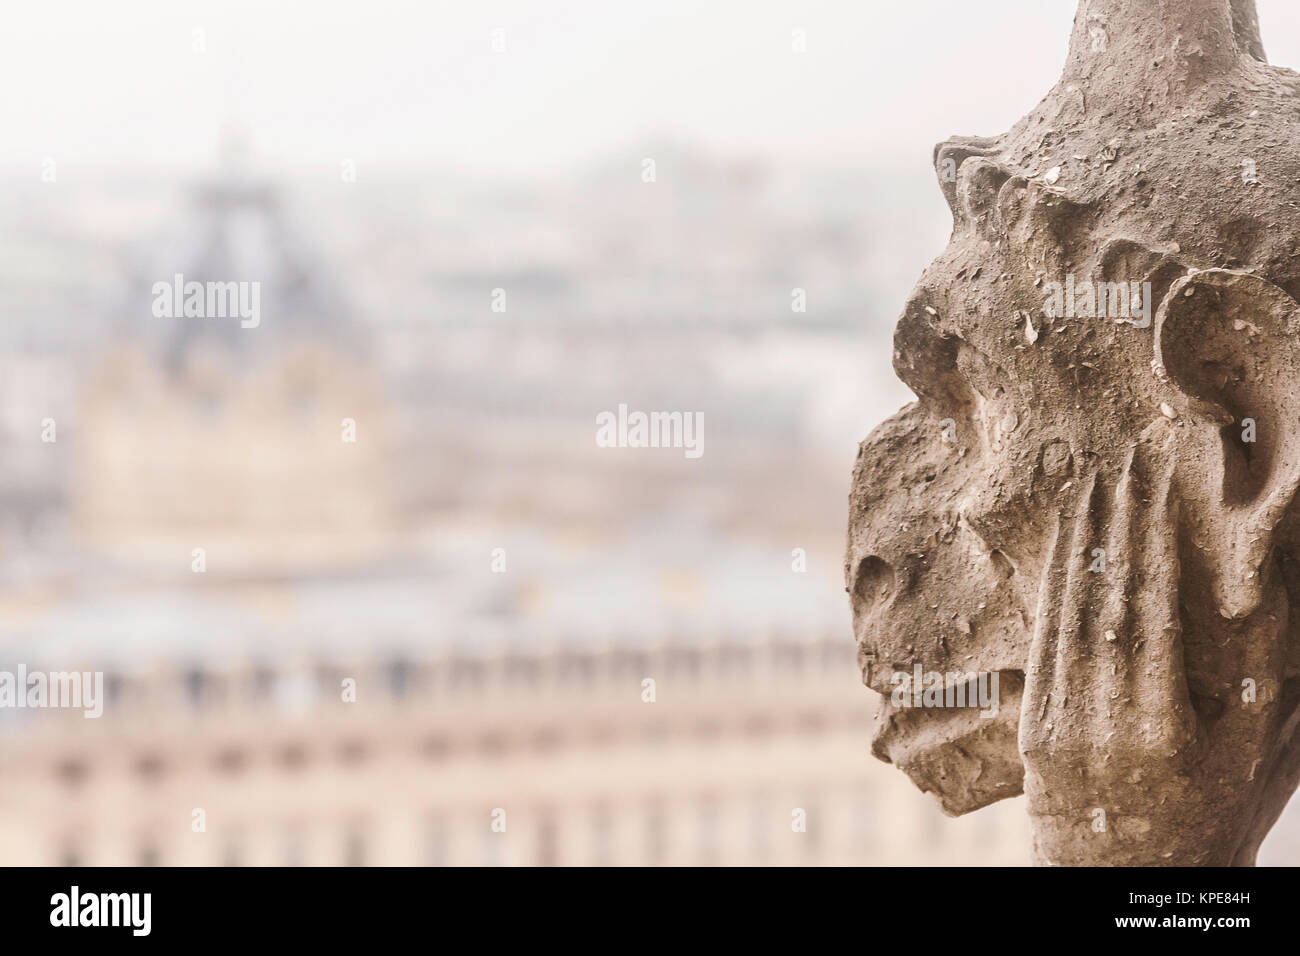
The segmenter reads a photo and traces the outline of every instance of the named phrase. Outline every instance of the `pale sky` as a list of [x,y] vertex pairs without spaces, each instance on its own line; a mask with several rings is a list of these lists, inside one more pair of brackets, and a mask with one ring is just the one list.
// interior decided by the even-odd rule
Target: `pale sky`
[[[216,1],[55,2],[13,4],[0,40],[0,84],[5,100],[0,166],[26,168],[52,156],[64,178],[80,166],[138,165],[186,168],[210,165],[222,127],[233,121],[249,129],[259,160],[272,167],[336,171],[345,157],[373,167],[442,164],[493,175],[569,169],[664,134],[725,152],[848,162],[926,157],[933,143],[954,133],[1001,133],[1047,91],[1062,66],[1075,0],[672,0],[643,3],[590,0],[461,0],[457,2],[220,0]],[[1300,5],[1293,0],[1258,0],[1271,61],[1300,67]],[[792,30],[806,31],[807,53],[791,53]],[[494,29],[504,30],[505,53],[491,50]]]

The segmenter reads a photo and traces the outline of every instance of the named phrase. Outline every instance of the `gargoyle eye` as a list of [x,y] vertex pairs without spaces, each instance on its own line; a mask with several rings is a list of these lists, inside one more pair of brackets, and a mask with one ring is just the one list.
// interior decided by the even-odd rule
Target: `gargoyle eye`
[[955,218],[959,215],[957,200],[958,183],[962,166],[969,158],[994,155],[997,151],[995,139],[977,137],[968,139],[952,140],[937,144],[934,149],[934,165],[940,187]]
[[959,173],[957,187],[957,210],[955,214],[959,224],[965,224],[984,231],[996,231],[1000,225],[997,214],[999,194],[1004,184],[1012,178],[1012,173],[997,163],[988,159],[976,157],[966,162]]

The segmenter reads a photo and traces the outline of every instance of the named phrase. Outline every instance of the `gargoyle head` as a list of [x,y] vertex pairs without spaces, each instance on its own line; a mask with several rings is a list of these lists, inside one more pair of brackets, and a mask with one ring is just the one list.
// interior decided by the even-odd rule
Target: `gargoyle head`
[[[1300,142],[1295,121],[1300,75],[1265,63],[1252,0],[1080,0],[1064,76],[1032,112],[999,138],[956,138],[936,146],[933,164],[955,221],[949,245],[922,275],[904,308],[895,333],[894,370],[918,397],[862,442],[853,476],[846,574],[864,682],[884,696],[874,748],[957,815],[1022,792],[1035,733],[1025,733],[1022,710],[1045,703],[1034,636],[1046,621],[1119,621],[1097,632],[1134,662],[1153,629],[1177,630],[1174,697],[1165,716],[1209,727],[1241,706],[1253,705],[1259,760],[1251,769],[1248,830],[1232,851],[1250,856],[1291,794],[1297,778],[1291,742],[1300,692],[1300,616],[1288,612],[1300,598],[1300,303]],[[916,676],[944,675],[939,687],[996,673],[998,707],[916,706]],[[1278,655],[1244,656],[1236,643],[1262,630],[1276,632]],[[1102,648],[1057,666],[1081,668],[1088,688],[1088,670],[1110,666]],[[1076,699],[1072,705],[1104,732],[1108,703]],[[1144,701],[1158,717],[1163,701]]]

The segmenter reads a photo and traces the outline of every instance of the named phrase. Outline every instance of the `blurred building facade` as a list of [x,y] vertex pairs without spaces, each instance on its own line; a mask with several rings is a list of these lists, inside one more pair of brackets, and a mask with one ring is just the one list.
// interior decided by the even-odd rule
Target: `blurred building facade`
[[10,783],[0,795],[0,854],[8,864],[192,865],[821,865],[1021,862],[1027,831],[1019,805],[996,805],[951,834],[933,803],[887,782],[891,770],[870,758],[865,744],[872,702],[845,679],[853,664],[839,635],[822,639],[593,649],[569,647],[488,655],[465,653],[424,660],[339,661],[287,674],[264,666],[159,670],[127,679],[112,676],[105,718],[87,721],[78,711],[42,714],[5,746]]

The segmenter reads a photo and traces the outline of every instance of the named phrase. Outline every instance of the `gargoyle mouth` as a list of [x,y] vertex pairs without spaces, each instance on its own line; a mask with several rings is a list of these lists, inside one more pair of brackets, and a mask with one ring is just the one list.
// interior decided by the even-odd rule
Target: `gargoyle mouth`
[[[976,681],[965,680],[964,686],[943,686],[942,706],[926,706],[923,689],[919,706],[898,706],[888,695],[882,698],[871,749],[876,757],[902,769],[923,792],[935,793],[944,812],[955,817],[1023,792],[1023,767],[1017,755],[1016,741],[1024,681],[1023,671],[1009,670],[987,675],[987,688],[996,683],[996,711],[980,707],[980,690]],[[965,701],[974,706],[947,706],[948,700],[958,701],[957,691],[965,690]],[[932,684],[930,701],[933,705],[937,689]],[[908,701],[917,699],[909,687]]]

